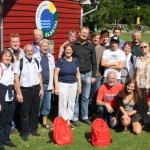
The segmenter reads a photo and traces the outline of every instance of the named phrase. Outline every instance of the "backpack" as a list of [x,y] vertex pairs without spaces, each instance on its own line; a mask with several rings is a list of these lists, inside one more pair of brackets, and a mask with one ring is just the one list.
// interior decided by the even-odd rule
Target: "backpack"
[[59,116],[55,118],[53,125],[53,140],[56,144],[61,145],[69,144],[73,142],[72,132],[70,127],[64,119],[60,116]]
[[134,57],[133,53],[130,58],[131,63],[133,64],[133,55]]
[[110,139],[111,141],[110,134],[110,130],[107,124],[103,119],[99,118],[97,118],[97,120],[96,118],[92,124],[91,129],[91,137],[90,142],[91,142],[93,146],[109,146],[110,144]]
[[[21,74],[23,67],[23,58],[21,58],[20,61],[20,74]],[[34,59],[38,67],[39,70],[39,63],[37,59],[35,57]]]

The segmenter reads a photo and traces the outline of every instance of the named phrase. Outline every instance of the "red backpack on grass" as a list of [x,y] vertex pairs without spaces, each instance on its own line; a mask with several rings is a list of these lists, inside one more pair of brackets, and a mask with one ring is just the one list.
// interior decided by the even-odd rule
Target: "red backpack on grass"
[[109,146],[110,144],[110,139],[111,141],[110,134],[110,130],[107,124],[103,119],[99,118],[97,118],[97,120],[96,118],[92,124],[91,131],[91,136],[90,143],[91,141],[92,145],[97,146]]
[[70,127],[64,119],[60,116],[59,116],[55,118],[53,125],[53,139],[56,144],[61,145],[69,144],[73,142],[72,131]]

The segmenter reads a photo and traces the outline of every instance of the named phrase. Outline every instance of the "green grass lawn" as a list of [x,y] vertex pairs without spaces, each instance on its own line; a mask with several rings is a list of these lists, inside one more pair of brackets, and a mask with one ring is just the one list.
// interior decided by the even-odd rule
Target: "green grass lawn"
[[[80,121],[81,125],[80,127],[73,127],[76,129],[72,131],[73,133],[73,138],[74,140],[72,144],[67,145],[63,146],[59,146],[53,143],[47,143],[48,141],[52,139],[52,131],[50,131],[41,127],[40,123],[39,126],[39,132],[41,133],[41,137],[34,137],[30,135],[29,136],[29,141],[27,142],[22,141],[19,135],[19,132],[16,133],[18,134],[12,135],[11,134],[11,138],[14,143],[17,144],[17,148],[14,149],[17,150],[50,150],[48,149],[55,150],[88,150],[95,149],[114,150],[149,150],[150,148],[150,135],[148,131],[146,130],[143,131],[141,135],[137,136],[132,133],[132,128],[129,129],[131,130],[127,133],[123,133],[122,131],[122,127],[118,127],[117,129],[111,129],[111,136],[113,141],[109,147],[98,148],[91,145],[88,141],[88,140],[90,137],[90,126],[81,122]],[[57,112],[56,109],[54,110],[52,110],[52,114],[50,115],[49,124],[52,125],[52,121]],[[11,148],[7,147],[5,148],[8,150]]]
[[[18,147],[14,149],[17,150],[88,150],[95,149],[114,150],[149,150],[150,148],[150,133],[144,130],[141,135],[137,136],[132,133],[131,131],[127,133],[120,132],[122,131],[122,128],[119,128],[115,130],[113,129],[111,129],[111,136],[113,141],[111,145],[109,147],[99,148],[92,146],[88,141],[88,140],[90,137],[90,126],[89,126],[82,123],[80,127],[75,127],[75,129],[73,132],[73,136],[74,140],[72,144],[63,146],[59,146],[53,143],[47,143],[52,137],[52,133],[49,134],[49,131],[43,128],[39,125],[39,130],[42,136],[40,137],[32,137],[30,134],[29,139],[29,141],[27,142],[22,141],[19,135],[19,132],[16,133],[18,134],[12,135],[11,134],[11,138],[14,143],[18,145]],[[122,33],[122,34],[121,38],[125,40],[126,41],[130,41],[132,40],[131,35],[132,37],[131,33]],[[142,34],[142,41],[145,41],[150,42],[150,34]],[[50,116],[54,116],[54,114],[50,114]],[[49,123],[52,124],[52,123],[49,119]],[[11,149],[7,147],[6,147],[7,150]]]

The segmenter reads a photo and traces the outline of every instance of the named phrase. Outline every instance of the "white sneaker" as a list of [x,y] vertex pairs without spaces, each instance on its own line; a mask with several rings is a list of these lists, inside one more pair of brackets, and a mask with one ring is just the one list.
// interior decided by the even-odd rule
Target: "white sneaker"
[[148,110],[147,115],[150,115],[150,111],[149,112]]

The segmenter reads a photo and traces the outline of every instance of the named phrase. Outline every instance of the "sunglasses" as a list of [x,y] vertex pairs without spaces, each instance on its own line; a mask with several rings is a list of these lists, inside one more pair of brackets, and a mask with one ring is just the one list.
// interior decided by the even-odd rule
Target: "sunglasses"
[[147,46],[141,46],[141,49],[149,47]]

